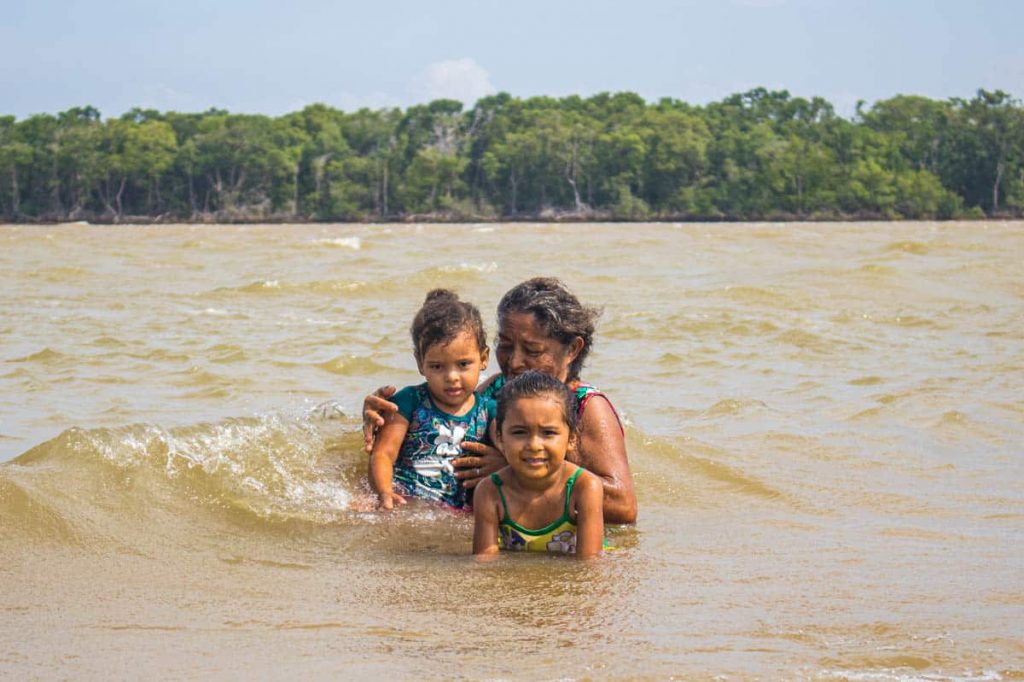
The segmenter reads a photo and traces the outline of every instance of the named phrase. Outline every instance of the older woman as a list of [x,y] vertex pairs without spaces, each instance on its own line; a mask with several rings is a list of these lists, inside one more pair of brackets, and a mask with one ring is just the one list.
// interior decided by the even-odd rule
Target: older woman
[[[494,394],[510,379],[529,369],[545,372],[566,383],[576,394],[578,401],[578,445],[568,459],[598,476],[604,486],[604,515],[606,523],[634,523],[637,515],[637,506],[621,422],[609,399],[600,390],[581,381],[580,372],[593,344],[594,324],[599,314],[597,310],[583,305],[557,278],[533,278],[518,285],[506,293],[498,305],[498,334],[495,352],[501,372],[483,387],[484,394]],[[469,454],[453,461],[457,477],[472,489],[484,478],[505,465],[504,457],[495,448],[479,443],[463,443],[463,450]],[[384,423],[382,412],[397,412],[397,406],[387,400],[396,390],[389,386],[366,398],[364,405],[364,440],[369,451],[376,428]]]

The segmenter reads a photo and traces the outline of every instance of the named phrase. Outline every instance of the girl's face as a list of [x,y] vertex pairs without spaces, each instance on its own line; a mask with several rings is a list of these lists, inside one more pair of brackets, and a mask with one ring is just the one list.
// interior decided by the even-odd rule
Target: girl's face
[[496,356],[503,375],[510,379],[532,369],[551,375],[563,382],[567,381],[570,365],[578,355],[583,346],[583,339],[578,337],[567,346],[546,334],[532,313],[510,312],[501,319],[496,350]]
[[500,431],[497,435],[498,444],[508,463],[521,481],[540,481],[556,475],[561,471],[567,452],[574,443],[574,437],[565,421],[563,402],[552,395],[540,395],[535,397],[521,398],[509,404]]
[[463,331],[446,345],[435,344],[427,349],[419,365],[419,371],[426,378],[429,392],[438,408],[453,414],[460,414],[470,407],[469,400],[478,383],[480,374],[487,366],[488,352],[479,348],[475,335],[469,331]]

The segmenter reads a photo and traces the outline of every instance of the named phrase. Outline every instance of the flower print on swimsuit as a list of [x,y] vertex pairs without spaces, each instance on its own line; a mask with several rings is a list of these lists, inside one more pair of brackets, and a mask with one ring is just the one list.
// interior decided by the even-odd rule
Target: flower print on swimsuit
[[421,457],[412,462],[412,466],[416,473],[427,478],[440,478],[443,474],[453,475],[454,469],[451,460],[462,454],[461,444],[466,435],[465,427],[458,425],[451,428],[435,419],[434,423],[438,434],[433,442],[434,449],[432,454]]
[[454,469],[449,458],[431,456],[427,456],[415,460],[411,462],[411,467],[419,476],[430,479],[438,479],[447,473],[450,477],[453,473]]
[[522,536],[509,526],[503,525],[499,528],[501,539],[501,546],[505,549],[511,551],[524,551],[528,548],[526,541]]
[[435,454],[439,456],[452,457],[460,456],[462,452],[461,444],[466,434],[466,429],[460,425],[450,429],[443,424],[438,424],[438,435],[434,442],[435,448]]
[[546,546],[548,552],[568,554],[574,554],[576,549],[576,536],[573,531],[565,530],[552,537]]

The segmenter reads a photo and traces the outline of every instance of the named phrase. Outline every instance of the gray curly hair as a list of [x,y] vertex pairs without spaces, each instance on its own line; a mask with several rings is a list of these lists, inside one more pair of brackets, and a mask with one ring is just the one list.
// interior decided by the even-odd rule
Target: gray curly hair
[[583,345],[579,353],[568,368],[568,380],[579,380],[584,363],[593,346],[596,321],[602,312],[600,308],[585,306],[559,279],[551,277],[536,277],[516,285],[503,296],[497,307],[499,328],[510,313],[530,313],[547,336],[567,347],[578,337],[582,339]]

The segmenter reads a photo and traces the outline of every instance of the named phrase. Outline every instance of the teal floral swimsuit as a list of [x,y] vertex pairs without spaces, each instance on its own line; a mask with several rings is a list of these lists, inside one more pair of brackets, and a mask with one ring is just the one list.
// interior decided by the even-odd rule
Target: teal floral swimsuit
[[405,494],[435,500],[459,509],[467,506],[466,491],[455,477],[452,460],[462,456],[462,442],[487,442],[487,427],[495,412],[495,400],[474,393],[475,405],[466,415],[456,416],[440,410],[434,403],[427,388],[427,383],[403,388],[391,399],[399,407],[399,413],[410,423],[394,466],[393,481],[400,486]]

